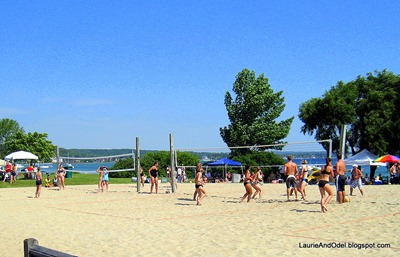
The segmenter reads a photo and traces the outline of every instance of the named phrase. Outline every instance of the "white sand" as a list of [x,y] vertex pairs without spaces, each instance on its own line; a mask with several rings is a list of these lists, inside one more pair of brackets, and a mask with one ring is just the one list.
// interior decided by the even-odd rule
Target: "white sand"
[[[22,188],[0,189],[0,202],[2,246],[0,250],[0,256],[23,256],[23,240],[27,238],[36,238],[40,245],[79,256],[307,256],[398,256],[400,252],[400,186],[391,185],[379,186],[364,186],[365,196],[361,196],[357,188],[350,203],[341,205],[332,200],[327,213],[320,213],[318,186],[307,186],[307,202],[286,202],[285,184],[263,184],[264,194],[262,199],[246,203],[238,204],[239,199],[244,193],[243,184],[207,184],[208,197],[205,198],[202,206],[197,206],[193,200],[194,184],[180,184],[177,192],[173,194],[165,194],[169,184],[160,184],[160,194],[149,194],[149,183],[139,195],[136,191],[136,182],[128,185],[110,185],[110,192],[96,194],[96,186],[67,186],[64,191],[43,188],[41,199],[34,199],[35,188]],[[348,243],[364,244],[391,244],[389,249],[324,248],[312,249],[298,246],[313,243]]]

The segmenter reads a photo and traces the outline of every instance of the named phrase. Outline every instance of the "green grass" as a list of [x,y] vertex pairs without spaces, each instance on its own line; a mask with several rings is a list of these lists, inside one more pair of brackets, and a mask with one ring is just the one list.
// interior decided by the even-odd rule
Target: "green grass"
[[[65,182],[66,186],[71,185],[97,185],[99,176],[98,174],[87,174],[73,173],[71,178],[65,178]],[[21,178],[22,179],[17,179],[16,183],[11,184],[8,182],[2,183],[4,182],[0,182],[0,188],[26,187],[34,187],[35,185],[35,180],[31,179],[27,179]],[[110,178],[110,184],[125,184],[132,183],[130,178]],[[54,177],[54,174],[50,174],[51,182],[51,184]],[[46,174],[43,175],[44,179],[46,178]]]

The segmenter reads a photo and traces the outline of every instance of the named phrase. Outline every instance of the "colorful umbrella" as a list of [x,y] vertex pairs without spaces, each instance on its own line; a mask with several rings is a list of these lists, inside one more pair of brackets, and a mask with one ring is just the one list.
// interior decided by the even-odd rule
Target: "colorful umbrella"
[[395,156],[391,155],[386,155],[382,156],[374,160],[374,162],[389,162],[391,163],[398,162],[400,159]]

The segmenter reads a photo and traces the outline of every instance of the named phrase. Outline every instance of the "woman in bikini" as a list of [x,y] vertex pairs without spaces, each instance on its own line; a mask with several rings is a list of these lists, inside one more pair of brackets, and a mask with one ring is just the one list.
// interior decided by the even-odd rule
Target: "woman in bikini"
[[[195,182],[195,186],[197,194],[197,205],[201,205],[201,202],[206,195],[206,192],[204,188],[203,173],[202,167],[200,163],[196,163],[196,169]],[[196,196],[193,197],[196,198]]]
[[99,191],[103,192],[104,190],[103,180],[104,176],[104,170],[102,169],[106,168],[102,166],[100,167],[95,171],[98,173],[99,173],[98,188],[97,193],[101,192]]
[[303,160],[301,169],[299,173],[299,183],[298,190],[302,196],[302,198],[300,199],[306,200],[305,197],[306,197],[305,188],[308,182],[308,176],[307,161],[305,160]]
[[252,183],[252,187],[257,191],[253,194],[252,198],[255,199],[255,197],[258,193],[259,195],[259,199],[261,199],[262,191],[262,187],[261,187],[263,180],[262,175],[261,171],[262,173],[261,167],[257,167],[257,170],[254,176],[254,181]]
[[247,202],[249,202],[251,198],[252,194],[252,188],[251,181],[252,183],[251,173],[250,171],[251,167],[250,165],[246,165],[245,169],[244,180],[243,178],[244,184],[244,185],[246,192],[243,196],[240,202],[243,202],[246,197],[247,197]]
[[[334,177],[332,162],[331,158],[326,158],[326,164],[321,170],[321,178],[318,185],[321,196],[321,210],[323,213],[327,211],[328,211],[327,206],[332,198],[333,196],[333,192],[329,184],[330,176]],[[328,193],[328,197],[326,199],[325,196],[325,192]]]
[[155,186],[156,193],[158,193],[158,162],[154,162],[154,165],[150,168],[148,172],[151,179],[151,194],[153,191],[153,187]]
[[66,171],[62,166],[62,164],[59,164],[58,170],[57,170],[59,185],[60,190],[65,188],[65,175]]
[[40,167],[37,168],[36,177],[36,189],[35,198],[39,198],[40,196],[42,184],[42,173],[41,175]]

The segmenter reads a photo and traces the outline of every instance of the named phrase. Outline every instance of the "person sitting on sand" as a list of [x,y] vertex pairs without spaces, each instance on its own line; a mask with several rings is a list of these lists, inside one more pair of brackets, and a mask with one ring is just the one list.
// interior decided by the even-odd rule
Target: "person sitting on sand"
[[51,188],[51,184],[50,181],[51,183],[50,176],[48,173],[47,176],[45,180],[45,187],[49,188],[50,186]]
[[[330,176],[334,177],[332,162],[331,158],[326,158],[326,164],[321,170],[321,177],[318,185],[321,197],[321,203],[320,201],[321,209],[323,213],[327,211],[327,207],[329,203],[333,196],[333,192],[329,184]],[[328,194],[328,196],[325,200],[325,192],[329,193]]]
[[232,180],[232,174],[229,172],[228,172],[226,177],[226,181],[229,182],[233,181]]
[[53,180],[53,185],[54,187],[58,187],[58,180],[56,175],[55,173]]

